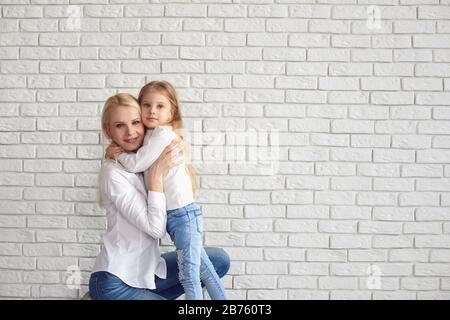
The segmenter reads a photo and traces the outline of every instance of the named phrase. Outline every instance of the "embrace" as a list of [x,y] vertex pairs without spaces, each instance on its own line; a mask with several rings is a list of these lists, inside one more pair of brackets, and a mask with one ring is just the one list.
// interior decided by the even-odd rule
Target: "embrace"
[[[103,247],[96,260],[89,282],[89,291],[92,299],[109,300],[119,299],[135,300],[176,299],[184,293],[187,300],[203,299],[202,286],[205,286],[211,299],[226,300],[225,290],[220,278],[226,274],[230,266],[230,259],[226,252],[219,248],[204,248],[202,243],[203,225],[202,212],[194,200],[195,188],[195,177],[191,166],[185,164],[185,147],[182,137],[182,122],[177,95],[174,87],[166,81],[152,81],[142,88],[137,99],[128,94],[120,93],[108,98],[103,108],[101,122],[102,132],[111,142],[100,172],[99,187],[102,204],[106,210],[108,225],[103,241]],[[167,231],[177,251],[160,254],[158,241]]]

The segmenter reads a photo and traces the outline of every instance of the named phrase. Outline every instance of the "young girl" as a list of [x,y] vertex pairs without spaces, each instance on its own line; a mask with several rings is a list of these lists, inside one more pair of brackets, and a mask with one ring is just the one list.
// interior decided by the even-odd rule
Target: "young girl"
[[[203,221],[200,208],[194,201],[195,178],[191,167],[181,164],[169,170],[164,179],[164,193],[166,197],[167,219],[167,230],[177,249],[177,258],[179,270],[179,279],[185,291],[186,300],[198,300],[203,299],[201,281],[203,282],[211,298],[215,300],[222,300],[226,299],[224,287],[202,245]],[[147,129],[142,147],[135,153],[128,153],[118,148],[110,147],[107,153],[108,157],[115,158],[130,172],[144,172],[145,181],[147,181],[147,170],[159,156],[163,150],[174,138],[178,137],[175,131],[182,129],[182,122],[177,95],[174,87],[166,81],[153,81],[144,86],[140,91],[138,99],[141,109],[142,122]]]

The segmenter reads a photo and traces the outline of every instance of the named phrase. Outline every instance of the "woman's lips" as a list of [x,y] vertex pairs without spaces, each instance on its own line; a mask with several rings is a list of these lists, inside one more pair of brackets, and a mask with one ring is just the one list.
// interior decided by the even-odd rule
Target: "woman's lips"
[[132,143],[136,142],[138,138],[136,137],[137,138],[128,139],[123,140],[127,143]]

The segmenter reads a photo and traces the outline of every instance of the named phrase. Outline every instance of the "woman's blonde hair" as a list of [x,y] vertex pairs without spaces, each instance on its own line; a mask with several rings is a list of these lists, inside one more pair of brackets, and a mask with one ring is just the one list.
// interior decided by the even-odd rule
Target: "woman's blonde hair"
[[[142,87],[139,93],[138,97],[138,101],[141,106],[143,101],[144,95],[153,90],[161,94],[165,95],[171,104],[171,106],[173,109],[173,118],[171,124],[173,130],[177,132],[180,138],[184,140],[183,133],[183,125],[182,118],[180,110],[180,106],[176,91],[173,85],[166,81],[155,80],[149,83]],[[191,179],[192,188],[194,195],[196,192],[196,177],[192,166],[189,162],[186,166],[186,169]],[[187,151],[188,151],[185,147],[185,154],[188,159]]]
[[[109,132],[111,115],[115,108],[121,106],[127,107],[134,108],[141,114],[140,106],[136,98],[129,94],[125,93],[119,93],[115,95],[108,98],[105,103],[102,110],[101,121],[101,130],[103,134],[107,139],[111,139]],[[100,206],[103,206],[103,200],[101,194],[99,186],[97,189],[97,201]],[[103,154],[105,154],[105,146],[103,143]],[[102,166],[105,158],[103,156],[102,161]],[[98,179],[98,180],[100,184],[100,179]]]

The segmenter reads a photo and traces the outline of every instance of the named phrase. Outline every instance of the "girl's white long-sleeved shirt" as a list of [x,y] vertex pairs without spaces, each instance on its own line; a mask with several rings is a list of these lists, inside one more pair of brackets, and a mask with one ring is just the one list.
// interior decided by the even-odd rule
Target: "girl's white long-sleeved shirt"
[[166,264],[160,253],[158,239],[165,235],[167,217],[164,194],[159,192],[147,192],[142,175],[128,172],[119,164],[107,159],[100,170],[100,190],[106,212],[108,225],[106,233],[103,237],[104,245],[95,262],[92,272],[101,271],[107,271],[117,276],[128,285],[139,288],[155,289],[155,274],[162,279],[166,279]]
[[[131,153],[123,152],[118,158],[119,162],[130,172],[144,172],[145,182],[147,179],[148,169],[159,156],[167,145],[169,145],[176,135],[171,126],[160,126],[153,129],[147,129],[142,147],[135,153]],[[193,202],[194,198],[192,188],[192,184],[184,163],[169,170],[164,179],[164,192],[166,199],[166,204],[167,210],[181,208]]]

